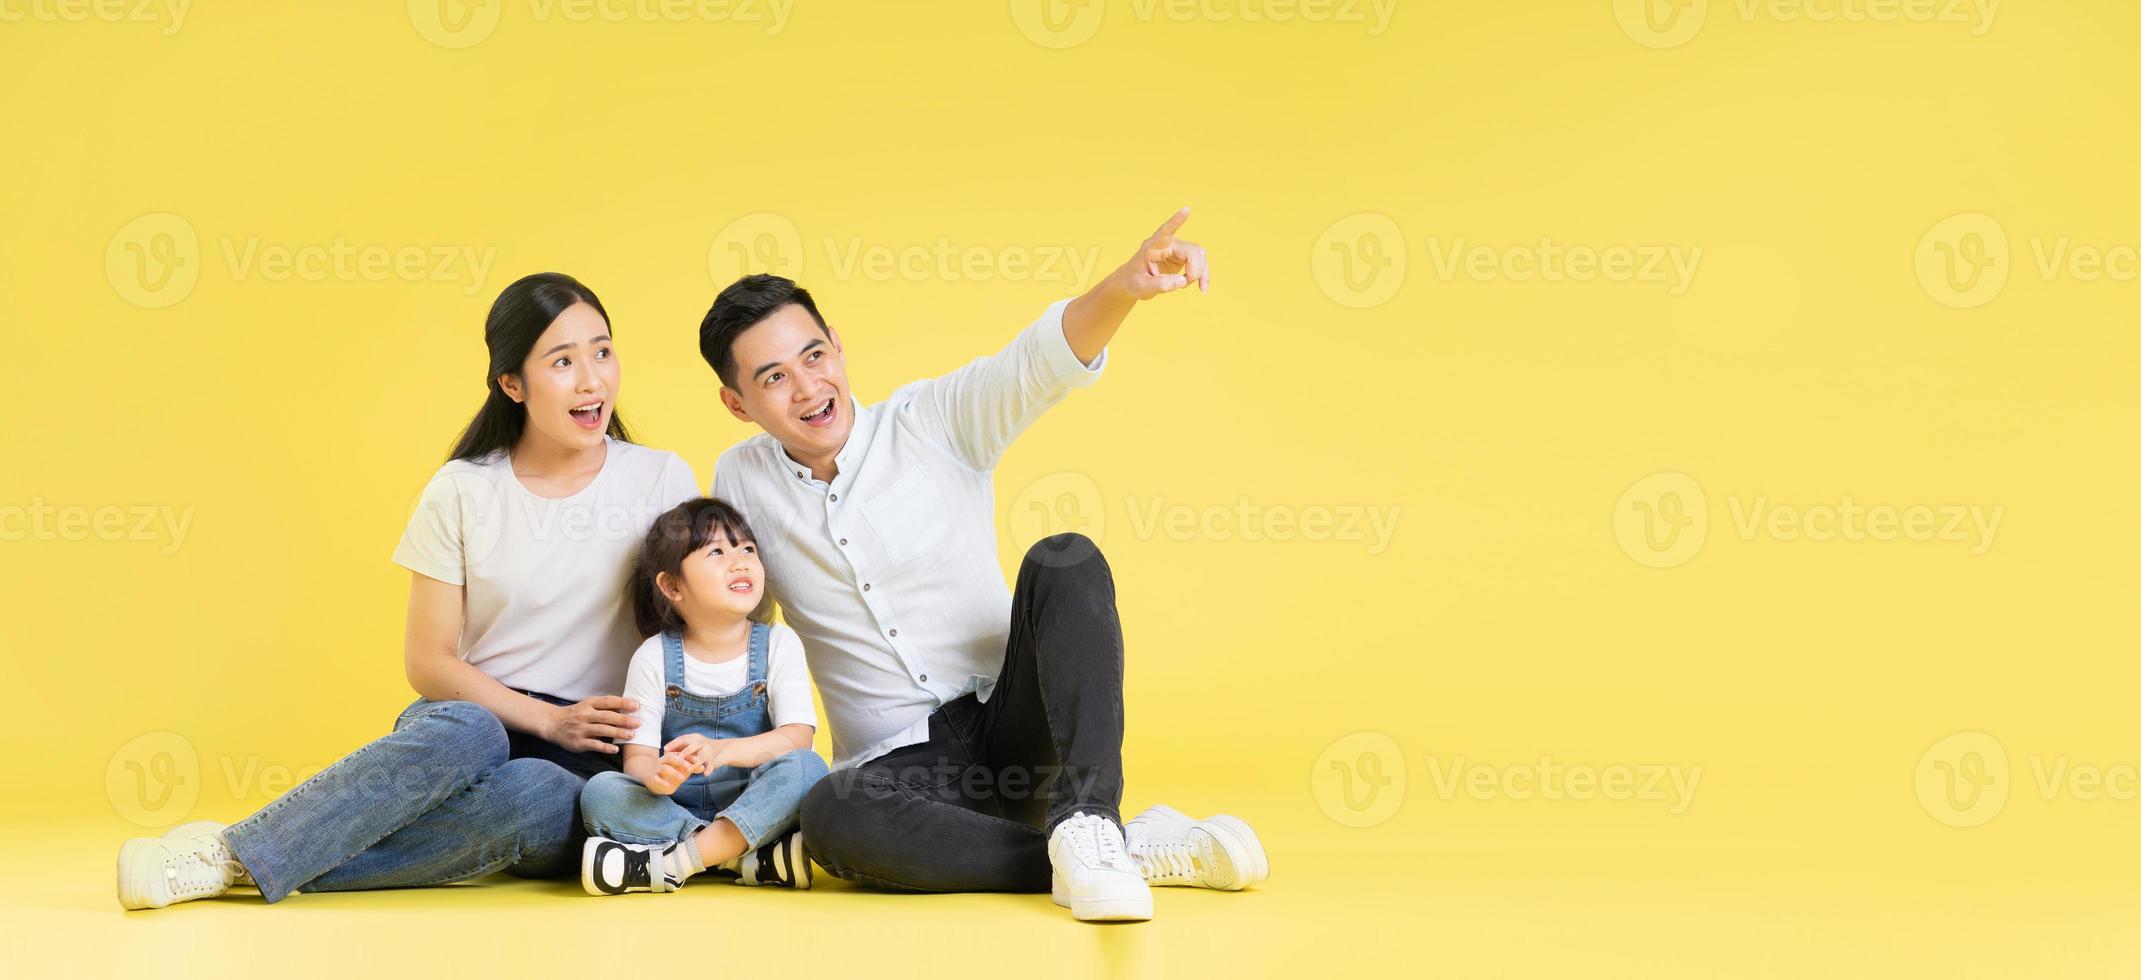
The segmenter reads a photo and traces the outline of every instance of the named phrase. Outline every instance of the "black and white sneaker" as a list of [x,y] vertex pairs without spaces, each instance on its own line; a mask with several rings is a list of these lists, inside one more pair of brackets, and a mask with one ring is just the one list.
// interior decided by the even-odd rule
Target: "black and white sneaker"
[[669,853],[683,845],[679,843],[663,845],[636,845],[599,837],[589,837],[583,850],[582,877],[584,889],[591,895],[614,895],[636,892],[672,893],[682,887],[683,880],[670,871]]
[[740,857],[738,861],[739,876],[736,883],[752,886],[767,885],[804,889],[812,887],[813,872],[801,831],[797,830]]

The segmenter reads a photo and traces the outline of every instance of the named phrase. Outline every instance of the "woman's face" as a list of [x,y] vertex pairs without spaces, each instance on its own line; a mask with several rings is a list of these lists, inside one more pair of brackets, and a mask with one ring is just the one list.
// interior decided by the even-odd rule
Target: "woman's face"
[[620,383],[620,371],[605,318],[587,303],[577,303],[559,314],[536,341],[518,377],[504,375],[499,381],[508,395],[527,409],[527,429],[524,437],[544,438],[570,449],[591,449],[604,441]]

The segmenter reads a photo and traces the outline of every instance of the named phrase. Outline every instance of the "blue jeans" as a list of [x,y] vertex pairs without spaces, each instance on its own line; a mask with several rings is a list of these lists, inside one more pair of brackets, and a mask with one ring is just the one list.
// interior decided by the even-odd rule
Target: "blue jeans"
[[492,713],[471,702],[418,700],[399,715],[392,733],[365,745],[224,832],[225,840],[270,904],[299,889],[312,892],[427,886],[470,879],[501,871],[524,877],[564,877],[574,872],[581,835],[575,807],[583,780],[551,760],[512,757],[506,728]]
[[717,816],[730,820],[753,850],[787,833],[796,823],[802,799],[829,770],[824,760],[809,748],[799,748],[751,769],[748,778],[714,780],[696,776],[679,787],[671,797],[654,794],[636,779],[621,772],[600,773],[591,779],[579,795],[587,833],[628,843],[661,845],[681,841],[709,825]]

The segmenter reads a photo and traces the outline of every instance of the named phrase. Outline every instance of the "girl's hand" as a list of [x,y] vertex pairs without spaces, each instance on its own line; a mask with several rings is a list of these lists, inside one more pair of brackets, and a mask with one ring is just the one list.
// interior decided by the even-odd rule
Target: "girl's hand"
[[639,707],[638,702],[617,696],[596,696],[572,705],[556,707],[540,734],[546,740],[572,751],[590,751],[605,754],[616,754],[620,748],[604,739],[628,739],[640,724],[635,715]]
[[647,789],[658,795],[669,796],[693,773],[693,764],[683,756],[673,753],[667,753],[660,757],[655,768],[643,782]]
[[688,733],[671,740],[664,748],[665,753],[675,753],[691,760],[695,773],[706,774],[723,765],[728,740],[711,739],[696,733]]

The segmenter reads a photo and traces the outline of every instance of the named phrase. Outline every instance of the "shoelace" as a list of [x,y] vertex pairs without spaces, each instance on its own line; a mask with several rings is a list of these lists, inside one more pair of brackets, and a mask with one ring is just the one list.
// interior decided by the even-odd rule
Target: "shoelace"
[[1150,883],[1196,882],[1199,878],[1195,845],[1188,838],[1161,842],[1145,841],[1132,846],[1140,870]]
[[227,851],[218,841],[213,848],[167,849],[162,860],[165,882],[174,898],[211,894],[228,887],[238,867]]
[[1075,827],[1068,840],[1081,859],[1091,865],[1142,874],[1123,849],[1122,841],[1118,834],[1108,832],[1111,828],[1106,818],[1075,812],[1070,821]]

